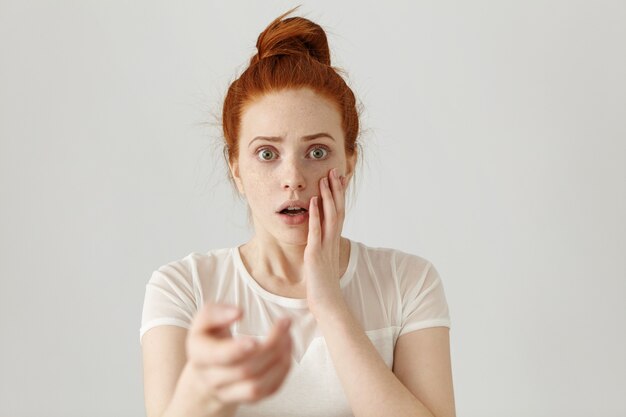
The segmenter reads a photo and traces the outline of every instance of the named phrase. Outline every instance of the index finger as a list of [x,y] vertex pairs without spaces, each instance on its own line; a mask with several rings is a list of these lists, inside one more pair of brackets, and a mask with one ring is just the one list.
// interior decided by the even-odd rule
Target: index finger
[[343,176],[339,172],[337,168],[333,168],[331,171],[331,186],[333,198],[335,205],[336,214],[340,225],[343,220],[345,215],[345,192],[346,188],[342,181]]
[[207,303],[199,310],[193,321],[189,333],[191,335],[204,334],[210,334],[215,337],[227,337],[231,335],[229,328],[232,323],[241,317],[242,312],[238,307],[225,304]]
[[203,366],[214,366],[218,365],[225,366],[238,364],[250,356],[258,344],[252,337],[247,337],[238,339],[228,338],[219,339],[205,335],[193,335],[189,340],[187,348],[188,357],[196,364]]
[[290,337],[289,330],[291,323],[291,318],[283,317],[274,325],[265,341],[261,343],[260,351],[269,351],[277,348],[284,337]]

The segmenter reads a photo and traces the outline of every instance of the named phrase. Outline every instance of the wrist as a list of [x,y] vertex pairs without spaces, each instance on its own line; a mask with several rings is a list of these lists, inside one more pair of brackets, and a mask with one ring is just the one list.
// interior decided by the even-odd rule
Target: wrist
[[176,417],[180,416],[191,417],[233,417],[237,408],[237,404],[227,404],[220,401],[210,392],[206,390],[198,372],[188,361],[181,374],[173,396],[166,410],[162,417]]
[[339,296],[327,297],[308,303],[309,310],[318,321],[321,320],[335,319],[344,314],[347,309],[347,305],[343,297],[340,293]]

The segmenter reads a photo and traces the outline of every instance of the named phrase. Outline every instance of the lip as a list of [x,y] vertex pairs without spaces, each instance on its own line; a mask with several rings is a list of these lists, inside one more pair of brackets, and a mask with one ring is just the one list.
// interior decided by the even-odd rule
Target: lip
[[308,222],[309,217],[309,213],[308,212],[304,212],[304,213],[293,215],[277,213],[277,214],[284,223],[291,226],[300,225]]
[[[287,200],[281,204],[276,211],[276,212],[280,214],[280,210],[281,211],[289,207],[299,207],[307,210],[307,215],[308,213],[309,204],[306,202],[301,201],[303,200]],[[296,216],[291,216],[294,217],[298,217]]]

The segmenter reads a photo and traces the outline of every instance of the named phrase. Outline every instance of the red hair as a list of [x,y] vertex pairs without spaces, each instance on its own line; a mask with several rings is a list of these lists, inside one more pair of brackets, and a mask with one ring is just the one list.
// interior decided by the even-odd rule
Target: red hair
[[241,117],[247,105],[266,94],[287,89],[309,88],[334,103],[341,116],[347,157],[356,153],[359,120],[354,93],[339,74],[342,70],[331,66],[330,53],[325,31],[317,24],[305,18],[299,17],[284,18],[301,6],[297,6],[273,20],[258,37],[256,45],[258,52],[251,58],[248,68],[230,85],[224,101],[222,113],[222,125],[225,142],[224,155],[229,163],[238,157]]

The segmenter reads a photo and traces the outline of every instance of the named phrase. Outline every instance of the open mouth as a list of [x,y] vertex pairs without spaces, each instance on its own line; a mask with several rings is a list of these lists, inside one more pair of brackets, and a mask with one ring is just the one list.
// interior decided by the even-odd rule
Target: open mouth
[[285,214],[291,216],[296,216],[305,213],[307,213],[307,210],[303,208],[295,207],[297,208],[288,208],[284,209],[279,212],[281,214]]

